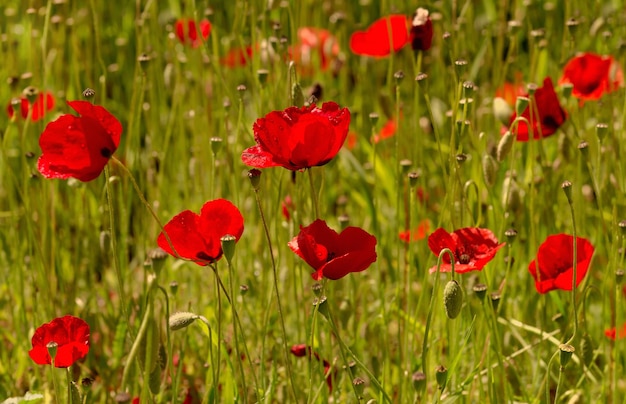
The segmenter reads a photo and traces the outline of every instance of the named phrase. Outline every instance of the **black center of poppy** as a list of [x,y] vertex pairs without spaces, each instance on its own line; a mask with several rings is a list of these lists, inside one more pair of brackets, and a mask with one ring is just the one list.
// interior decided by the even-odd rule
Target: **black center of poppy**
[[332,258],[333,260],[336,254],[333,252],[328,252],[328,254],[326,260],[328,262],[332,260]]
[[465,254],[461,254],[459,258],[459,263],[462,264],[468,264],[470,261],[470,257],[469,255],[464,253]]
[[101,155],[106,158],[110,158],[112,154],[112,152],[107,148],[102,148],[100,151]]

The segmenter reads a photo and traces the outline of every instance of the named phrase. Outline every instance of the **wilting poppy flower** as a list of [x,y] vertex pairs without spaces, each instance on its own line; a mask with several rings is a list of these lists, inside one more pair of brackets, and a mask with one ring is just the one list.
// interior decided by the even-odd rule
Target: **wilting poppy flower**
[[376,261],[376,238],[359,227],[348,227],[339,234],[328,227],[325,221],[318,219],[305,228],[301,226],[300,233],[288,243],[289,247],[316,271],[311,275],[315,281],[324,278],[335,280],[339,279],[350,273],[363,271]]
[[300,27],[297,32],[298,43],[289,48],[290,57],[299,65],[303,66],[306,73],[312,73],[313,65],[313,61],[317,60],[322,71],[328,68],[332,60],[338,56],[340,51],[339,44],[335,37],[328,31],[324,29],[311,27]]
[[429,50],[432,44],[433,30],[432,20],[430,19],[428,10],[423,8],[418,8],[415,13],[411,24],[410,35],[411,48],[416,51],[420,50],[424,51]]
[[335,371],[330,372],[331,366],[329,362],[325,359],[321,359],[318,353],[311,350],[311,347],[304,344],[298,344],[292,346],[290,350],[293,355],[297,357],[303,357],[306,355],[310,356],[312,355],[319,361],[321,361],[324,367],[324,374],[327,375],[326,380],[329,389],[332,393],[332,381],[333,375]]
[[[202,37],[205,41],[209,37],[211,29],[211,25],[208,20],[204,19],[199,23],[200,32],[199,33],[197,23],[192,19],[185,19],[183,18],[176,21],[175,26],[175,33],[180,42],[184,44],[188,44],[194,48],[198,47],[202,42]],[[201,38],[197,35],[200,33]]]
[[189,210],[183,211],[170,220],[164,227],[172,246],[162,231],[158,237],[157,242],[158,246],[173,256],[193,260],[196,264],[204,266],[220,259],[222,255],[221,238],[227,235],[235,236],[236,241],[240,239],[244,229],[243,217],[237,207],[227,200],[223,199],[216,199],[205,203],[199,215]]
[[430,221],[427,219],[423,219],[418,225],[415,229],[403,231],[399,233],[399,238],[403,241],[407,243],[416,241],[424,239],[428,233],[430,228]]
[[[567,118],[567,114],[561,106],[553,86],[551,78],[545,78],[542,87],[538,88],[534,94],[534,98],[536,105],[536,109],[533,109],[531,120],[531,104],[523,111],[522,116],[532,123],[532,131],[534,140],[554,134]],[[513,133],[515,133],[518,141],[529,141],[529,131],[528,126],[524,121],[519,121],[517,129],[513,129]],[[515,112],[511,118],[511,124],[517,116]],[[535,115],[538,110],[538,117]]]
[[[389,56],[392,52],[397,52],[409,42],[409,36],[407,26],[407,18],[403,15],[391,15],[377,20],[373,23],[364,31],[358,31],[352,34],[350,41],[350,48],[354,54],[366,56],[381,57]],[[391,28],[391,33],[388,29]]]
[[583,53],[571,59],[564,68],[563,74],[558,84],[569,83],[573,84],[572,95],[582,100],[597,100],[604,94],[617,90],[619,86],[623,85],[623,74],[619,65],[612,56],[602,56],[591,53]]
[[[531,262],[529,266],[529,271],[535,280],[535,284],[536,288],[539,293],[546,293],[552,290],[558,289],[568,291],[572,290],[573,266],[573,236],[564,234],[550,235],[546,239],[540,246],[538,250],[536,259]],[[594,247],[589,241],[581,237],[577,237],[577,262],[576,285],[578,286],[585,276],[588,270],[591,259],[594,252]]]
[[39,144],[43,152],[38,161],[38,169],[44,177],[66,179],[72,177],[84,182],[90,181],[98,177],[119,145],[122,127],[119,121],[103,107],[92,104],[86,101],[67,101],[68,105],[77,112],[80,116],[65,114],[47,125],[39,140]]
[[[31,112],[31,120],[35,122],[43,118],[46,113],[52,111],[55,105],[55,101],[51,92],[41,92],[37,97],[37,98],[31,106],[26,96],[19,99],[20,105],[20,114],[23,119],[27,118],[30,110]],[[7,107],[7,113],[11,119],[15,114],[13,102],[10,102]]]
[[[444,248],[448,248],[453,252],[455,260],[454,270],[458,273],[463,273],[471,271],[482,270],[487,263],[492,260],[497,252],[506,243],[499,243],[497,239],[490,230],[482,228],[464,228],[456,230],[452,233],[449,233],[440,227],[428,237],[428,246],[437,257]],[[451,272],[450,254],[444,254],[440,270],[440,272]],[[430,273],[436,272],[437,266],[430,267]]]
[[298,170],[326,164],[337,154],[346,139],[350,122],[350,111],[346,108],[340,108],[335,102],[325,102],[320,109],[314,105],[299,108],[291,106],[283,111],[272,111],[263,118],[258,118],[253,127],[254,134],[257,145],[246,149],[242,154],[242,160],[244,164],[258,168],[281,166],[290,170]]
[[89,350],[89,340],[90,332],[89,325],[83,320],[73,316],[68,315],[55,319],[37,328],[32,338],[32,348],[29,352],[29,355],[34,362],[41,365],[51,364],[52,362],[49,351],[49,345],[55,343],[57,351],[54,360],[55,367],[62,368],[66,368],[70,366],[78,360],[86,356]]
[[625,323],[619,333],[619,336],[617,333],[616,327],[614,327],[610,329],[605,330],[605,334],[608,338],[613,340],[626,338],[626,323]]

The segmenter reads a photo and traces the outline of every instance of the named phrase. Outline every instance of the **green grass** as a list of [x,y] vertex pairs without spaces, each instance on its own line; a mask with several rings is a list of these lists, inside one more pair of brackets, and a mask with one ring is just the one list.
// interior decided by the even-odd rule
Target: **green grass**
[[[73,366],[72,374],[88,402],[110,402],[122,391],[145,402],[181,402],[189,389],[203,402],[357,402],[351,383],[355,376],[366,380],[362,401],[423,402],[546,402],[546,393],[553,401],[559,379],[558,344],[570,340],[574,327],[570,292],[537,293],[527,268],[547,235],[574,232],[562,181],[571,180],[576,232],[596,246],[588,277],[577,290],[578,329],[573,343],[575,358],[563,370],[558,402],[624,402],[625,340],[609,341],[603,330],[625,322],[624,297],[614,275],[625,263],[626,233],[617,224],[626,218],[626,150],[623,133],[626,104],[624,88],[581,106],[576,99],[560,97],[569,117],[558,133],[541,141],[515,144],[509,157],[497,164],[493,184],[487,187],[483,173],[483,155],[494,155],[502,126],[493,114],[492,101],[496,89],[520,71],[525,82],[541,83],[547,75],[556,83],[567,60],[580,50],[612,55],[626,67],[622,38],[626,37],[624,2],[504,2],[424,2],[435,23],[433,47],[418,59],[408,46],[388,59],[368,59],[350,53],[349,34],[390,13],[411,15],[418,4],[395,1],[144,1],[15,1],[0,12],[2,58],[0,84],[0,101],[7,103],[29,85],[53,92],[57,101],[55,110],[37,123],[0,114],[0,400],[30,391],[44,393],[46,401],[64,402],[65,396],[56,397],[52,374],[63,385],[64,371],[34,364],[27,354],[36,327],[66,313],[81,317],[91,326],[91,349],[85,361]],[[341,214],[377,237],[378,261],[365,271],[322,284],[334,323],[314,309],[310,268],[286,246],[301,226],[314,221],[308,174],[277,168],[263,170],[258,193],[273,249],[287,345],[307,343],[336,370],[332,393],[327,389],[322,363],[285,354],[268,240],[240,152],[254,144],[252,125],[257,118],[289,106],[293,80],[287,61],[287,45],[295,43],[297,27],[314,26],[329,29],[338,39],[345,62],[334,76],[331,70],[296,76],[306,95],[310,85],[320,83],[324,100],[350,108],[357,147],[345,148],[326,166],[310,169],[321,217],[339,231]],[[79,99],[85,87],[95,89],[94,103],[104,106],[122,122],[124,130],[116,156],[129,171],[162,224],[185,208],[197,212],[207,199],[226,198],[239,207],[246,221],[231,267],[222,259],[215,268],[234,302],[242,328],[234,328],[233,312],[211,269],[168,257],[156,280],[145,261],[161,229],[135,191],[128,173],[111,160],[107,175],[88,183],[44,179],[37,171],[38,138],[47,123],[70,111],[63,101]],[[489,228],[507,244],[484,270],[455,276],[466,294],[460,317],[451,321],[444,314],[442,292],[449,276],[441,275],[438,289],[428,269],[437,263],[425,239],[406,245],[397,237],[408,222],[413,229],[423,218],[449,231],[470,226]],[[195,49],[178,43],[172,31],[175,17],[209,18],[213,28],[207,42]],[[255,55],[249,65],[231,70],[218,62],[230,49],[269,39],[276,57],[272,62]],[[168,312],[189,311],[207,318],[181,330],[168,332]],[[374,145],[368,139],[390,119],[399,119],[396,136]],[[502,205],[510,170],[523,197],[517,205]],[[466,110],[459,105],[465,80],[477,85]],[[290,194],[296,207],[288,223],[281,214],[281,201]],[[438,389],[434,369],[441,364],[449,370],[445,390]],[[426,388],[416,392],[411,379],[417,370],[426,373]],[[145,317],[147,328],[134,360],[128,360]],[[427,317],[430,313],[427,368],[422,362]],[[471,288],[478,283],[489,285],[484,302],[477,298]],[[608,133],[601,143],[596,134],[597,123],[608,123]],[[152,376],[144,360],[164,359]],[[501,292],[498,311],[492,310],[490,293]],[[582,361],[583,341],[591,342],[592,356]],[[407,173],[420,171],[416,186],[410,187]],[[580,22],[571,33],[564,23],[573,16]],[[222,148],[213,155],[213,137],[222,138]],[[519,232],[513,241],[504,236],[509,227]],[[257,70],[268,69],[266,83],[260,82]],[[90,387],[79,385],[82,378],[94,378]],[[582,153],[577,147],[584,139],[590,146]],[[413,80],[421,71],[429,75],[424,81]],[[407,170],[399,165],[403,158],[412,161]],[[243,362],[236,359],[237,336]],[[370,113],[381,116],[373,128]],[[461,164],[455,156],[462,153],[468,158]],[[348,371],[344,362],[359,362]],[[456,121],[467,121],[460,132]],[[509,20],[521,22],[510,29]]]

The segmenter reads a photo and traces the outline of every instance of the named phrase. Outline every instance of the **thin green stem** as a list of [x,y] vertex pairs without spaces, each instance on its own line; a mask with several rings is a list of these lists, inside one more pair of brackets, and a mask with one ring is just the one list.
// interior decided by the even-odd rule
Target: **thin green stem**
[[577,248],[577,230],[576,225],[575,214],[573,205],[572,201],[568,197],[568,202],[572,219],[573,239],[573,267],[572,286],[571,297],[572,309],[574,320],[574,330],[572,335],[566,343],[571,344],[575,337],[577,332],[578,326],[578,321],[576,303],[577,274],[577,263],[578,259]]
[[233,326],[233,337],[237,361],[239,365],[242,387],[243,395],[242,393],[243,402],[247,402],[247,393],[246,380],[240,353],[239,346],[239,337],[237,321],[237,315],[235,315],[236,310],[235,303],[236,300],[234,296],[234,272],[232,264],[228,259],[227,261],[229,276],[229,280],[230,296],[233,298],[230,300],[231,308],[233,312],[232,320]]

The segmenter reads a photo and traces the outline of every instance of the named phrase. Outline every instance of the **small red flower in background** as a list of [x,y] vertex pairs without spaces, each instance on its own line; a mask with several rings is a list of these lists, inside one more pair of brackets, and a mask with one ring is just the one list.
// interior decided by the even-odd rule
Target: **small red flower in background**
[[321,358],[317,352],[311,350],[311,347],[304,344],[298,344],[292,346],[290,350],[293,355],[297,357],[303,357],[308,354],[309,358],[312,354],[318,361],[321,361],[324,367],[324,374],[327,375],[326,380],[330,392],[333,388],[332,383],[333,375],[337,371],[330,371],[331,367],[330,363],[326,360]]
[[418,241],[424,239],[430,230],[430,221],[427,219],[423,219],[418,225],[415,229],[403,231],[399,233],[399,238],[406,243]]
[[[539,139],[543,137],[547,137],[555,133],[560,126],[564,123],[567,118],[567,114],[560,104],[559,100],[554,89],[551,78],[546,78],[543,83],[543,86],[537,89],[534,95],[536,106],[536,110],[539,116],[537,117],[535,111],[533,110],[531,121],[531,102],[523,112],[522,116],[532,123],[532,131],[534,139]],[[516,130],[514,127],[513,131],[517,136],[518,141],[529,141],[529,132],[528,125],[524,122],[520,120]],[[515,112],[511,118],[511,124],[517,116]]]
[[[437,257],[444,248],[448,248],[453,252],[455,259],[455,263],[454,268],[456,273],[463,273],[471,271],[482,270],[487,263],[492,260],[497,252],[506,243],[499,243],[497,239],[490,230],[482,228],[464,228],[456,230],[452,233],[449,233],[442,228],[439,228],[429,236],[428,241],[429,248]],[[451,272],[451,264],[449,254],[445,254],[440,268],[440,272]],[[436,272],[437,266],[430,267],[430,273]]]
[[[535,280],[535,284],[536,288],[539,293],[546,293],[552,290],[558,289],[568,291],[572,290],[573,266],[573,236],[564,234],[550,235],[546,239],[540,246],[538,250],[536,259],[531,262],[529,266],[529,271]],[[594,252],[594,247],[589,241],[581,237],[577,237],[577,264],[576,285],[578,286],[585,276],[588,270],[591,259]]]
[[605,336],[613,340],[626,338],[626,323],[625,323],[619,333],[619,336],[617,333],[616,327],[614,327],[610,329],[605,330]]
[[39,140],[39,144],[43,152],[38,161],[38,169],[44,177],[66,179],[72,177],[84,182],[90,181],[98,177],[119,145],[122,129],[121,123],[103,107],[92,104],[86,101],[67,101],[68,105],[77,112],[80,116],[65,114],[47,125]]
[[[403,48],[409,41],[409,36],[407,26],[407,18],[403,15],[391,15],[377,20],[373,23],[364,31],[358,31],[352,34],[350,41],[350,48],[353,53],[358,55],[378,57],[384,57]],[[388,31],[391,26],[391,33]]]
[[339,279],[350,273],[364,271],[378,258],[375,249],[377,241],[375,237],[358,227],[348,227],[339,234],[328,227],[325,221],[318,219],[305,228],[301,226],[300,233],[288,243],[289,247],[316,271],[312,274],[313,279],[318,281],[324,278],[335,280]]
[[415,13],[411,24],[410,35],[411,48],[416,51],[420,50],[425,51],[429,50],[432,44],[433,30],[432,20],[430,19],[428,10],[423,8],[418,8]]
[[303,66],[306,73],[312,73],[313,67],[313,60],[317,59],[320,64],[321,71],[327,70],[332,60],[338,56],[340,51],[339,44],[335,37],[327,30],[319,28],[309,27],[302,27],[297,30],[298,43],[289,49],[289,55],[297,64]]
[[[20,114],[23,119],[27,118],[30,110],[31,112],[31,120],[35,122],[43,118],[46,113],[52,111],[55,105],[55,100],[51,92],[43,92],[38,95],[36,100],[31,106],[27,98],[22,96],[20,99]],[[7,105],[7,113],[10,118],[14,118],[15,113],[12,101]]]
[[[175,33],[180,42],[184,44],[188,44],[194,48],[198,47],[202,42],[202,37],[205,41],[209,37],[211,30],[211,25],[208,20],[204,19],[199,23],[199,32],[196,22],[192,19],[181,18],[175,22]],[[201,37],[197,36],[200,32]]]
[[509,106],[514,107],[516,103],[518,97],[523,96],[527,96],[527,89],[523,82],[522,73],[518,72],[515,74],[515,78],[513,82],[505,81],[503,85],[496,90],[495,96],[504,99]]
[[381,141],[394,136],[396,132],[397,128],[397,123],[395,118],[390,118],[380,130],[379,132],[373,135],[372,140],[374,143],[378,143]]
[[295,206],[292,199],[290,195],[286,195],[284,199],[281,204],[281,212],[286,221],[290,221],[291,217],[291,212],[295,210]]
[[221,64],[232,68],[241,67],[247,65],[252,58],[255,49],[258,50],[258,45],[254,47],[252,46],[247,46],[244,48],[239,48],[231,49],[225,56],[220,59]]
[[350,122],[350,111],[346,108],[340,108],[335,102],[325,102],[320,109],[314,105],[299,108],[291,106],[283,111],[272,111],[263,118],[259,118],[254,124],[253,129],[257,144],[243,151],[242,160],[244,164],[258,168],[281,166],[290,170],[298,170],[327,164],[340,150],[346,138]]
[[205,203],[199,215],[189,210],[183,211],[170,220],[164,227],[174,249],[170,245],[163,231],[157,238],[157,245],[174,257],[180,257],[194,261],[198,265],[204,266],[220,259],[222,255],[221,238],[227,235],[233,236],[239,241],[244,229],[243,217],[237,207],[227,200],[223,199],[216,199]]
[[89,325],[83,320],[74,316],[66,315],[66,316],[55,319],[48,323],[44,324],[37,328],[32,338],[32,348],[29,352],[29,355],[34,362],[41,365],[47,365],[52,363],[47,344],[56,343],[57,347],[57,351],[54,360],[55,367],[60,368],[66,368],[70,366],[87,355],[89,348],[89,340],[90,332]]
[[571,59],[564,68],[563,75],[559,80],[559,84],[569,83],[573,84],[572,95],[582,100],[596,100],[602,97],[603,94],[617,90],[623,83],[623,74],[619,65],[612,56],[602,56],[591,53],[583,53]]

